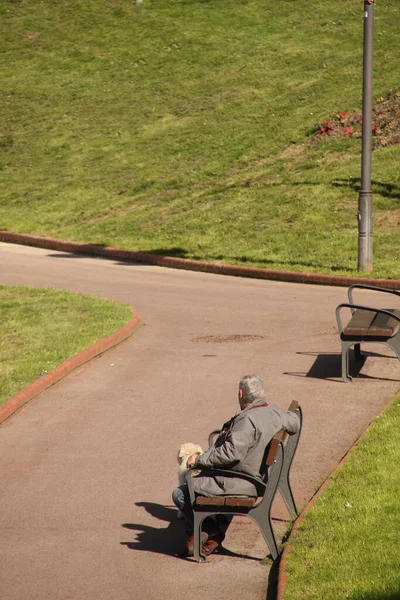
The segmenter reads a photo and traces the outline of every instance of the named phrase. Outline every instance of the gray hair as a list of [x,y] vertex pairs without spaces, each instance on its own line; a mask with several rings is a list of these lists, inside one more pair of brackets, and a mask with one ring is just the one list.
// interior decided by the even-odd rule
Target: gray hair
[[239,383],[239,389],[242,390],[243,396],[243,400],[246,405],[251,403],[255,400],[265,398],[265,394],[263,381],[257,375],[249,374],[242,377]]

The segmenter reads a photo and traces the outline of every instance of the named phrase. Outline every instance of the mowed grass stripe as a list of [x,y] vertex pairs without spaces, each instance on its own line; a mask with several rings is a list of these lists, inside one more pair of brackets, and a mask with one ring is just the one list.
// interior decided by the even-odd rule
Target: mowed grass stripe
[[[75,2],[44,0],[40,3],[5,1],[0,7],[2,27],[0,159],[0,227],[4,229],[200,259],[300,271],[354,274],[357,264],[357,210],[360,173],[360,138],[314,138],[307,135],[316,123],[335,118],[339,111],[361,109],[363,3],[339,0],[334,4],[313,0],[269,2],[255,0],[207,2],[202,0],[144,1],[138,6],[124,0]],[[399,145],[376,149],[373,156],[374,202],[374,276],[399,278]],[[397,70],[400,8],[395,2],[376,6],[374,69],[374,94],[379,98],[398,86]]]

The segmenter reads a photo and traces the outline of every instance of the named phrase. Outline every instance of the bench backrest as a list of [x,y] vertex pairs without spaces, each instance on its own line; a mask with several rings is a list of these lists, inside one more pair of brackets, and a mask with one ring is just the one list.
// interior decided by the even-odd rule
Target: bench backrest
[[[261,475],[263,479],[268,476],[268,471],[269,467],[273,464],[280,441],[285,445],[288,438],[288,433],[282,429],[276,433],[268,445],[264,457],[263,464],[261,470]],[[288,409],[290,411],[295,412],[299,406],[299,403],[296,401],[292,401]]]

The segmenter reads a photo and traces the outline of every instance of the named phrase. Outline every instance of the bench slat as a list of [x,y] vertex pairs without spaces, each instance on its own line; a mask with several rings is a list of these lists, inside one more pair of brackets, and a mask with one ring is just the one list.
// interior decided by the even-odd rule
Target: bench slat
[[257,499],[252,497],[244,498],[227,497],[226,500],[225,504],[228,506],[246,506],[250,507],[255,505],[256,500]]
[[[393,333],[398,331],[399,327],[399,322],[395,319],[385,314],[380,313],[376,317],[373,322],[368,332],[368,335],[375,336],[389,337],[393,335]],[[395,311],[390,308],[391,312],[397,313],[400,311]]]
[[368,330],[372,323],[376,315],[377,314],[370,311],[356,309],[348,324],[344,329],[343,334],[351,336],[360,336],[367,335]]
[[242,506],[247,507],[253,507],[257,499],[253,497],[242,498],[240,497],[225,497],[221,496],[215,497],[196,496],[196,505],[209,506],[227,506],[238,507]]
[[196,505],[221,505],[225,505],[225,498],[221,496],[219,497],[215,497],[197,496],[196,499]]
[[283,430],[280,430],[272,439],[269,445],[269,449],[265,462],[265,464],[269,467],[273,464],[277,450],[279,444],[283,436]]
[[395,329],[398,322],[395,319],[384,314],[378,314],[374,320],[371,326],[368,331],[368,336],[390,337]]
[[[356,337],[363,338],[383,338],[387,339],[399,331],[400,325],[394,318],[382,313],[376,313],[359,309],[356,310],[349,322],[343,331],[343,335],[344,339]],[[400,316],[400,311],[396,310],[390,309],[393,313]]]

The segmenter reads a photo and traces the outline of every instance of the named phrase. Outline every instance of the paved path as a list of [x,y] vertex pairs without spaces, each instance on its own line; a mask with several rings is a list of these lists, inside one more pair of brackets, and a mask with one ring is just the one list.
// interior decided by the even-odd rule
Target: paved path
[[[256,526],[244,518],[234,522],[226,539],[226,554],[213,556],[203,565],[173,557],[183,535],[169,496],[176,481],[175,453],[180,443],[191,440],[205,445],[209,430],[222,423],[236,410],[237,382],[242,374],[253,371],[264,378],[269,400],[285,409],[293,398],[301,401],[305,416],[304,430],[293,472],[293,485],[299,504],[303,506],[368,424],[388,403],[400,386],[400,368],[397,359],[370,356],[354,384],[343,384],[340,379],[339,345],[333,310],[345,296],[345,289],[261,281],[165,269],[141,264],[125,264],[0,243],[0,283],[67,288],[137,305],[145,325],[128,341],[75,372],[36,398],[0,427],[0,597],[5,600],[144,600],[265,599],[268,573],[257,559],[267,553]],[[209,342],[208,336],[254,336],[245,341]],[[286,517],[281,501],[274,505],[274,517]],[[252,558],[238,556],[242,550]]]

